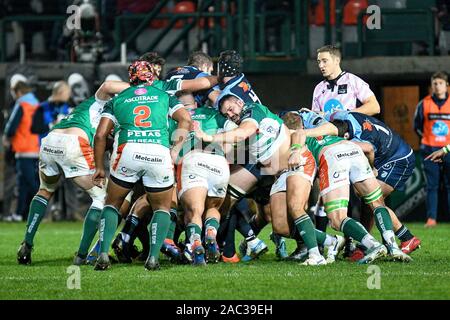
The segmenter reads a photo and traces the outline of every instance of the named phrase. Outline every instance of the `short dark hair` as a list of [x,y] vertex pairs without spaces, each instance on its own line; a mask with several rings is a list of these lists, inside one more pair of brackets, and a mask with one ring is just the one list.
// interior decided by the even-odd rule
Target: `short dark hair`
[[14,86],[12,89],[15,93],[19,92],[19,91],[24,94],[31,92],[32,90],[31,86],[27,83],[23,81],[18,81]]
[[243,101],[241,99],[236,96],[232,95],[233,94],[229,94],[224,96],[218,101],[219,110],[220,112],[220,108],[221,109],[224,102],[229,100],[232,99],[239,100]]
[[441,79],[447,82],[448,84],[448,76],[445,72],[441,71],[437,71],[439,72],[434,73],[431,78],[431,82],[432,81],[436,79]]
[[210,56],[203,52],[199,51],[194,51],[196,52],[192,52],[188,59],[188,62],[187,62],[189,66],[193,66],[199,68],[203,65],[207,64],[208,65],[212,66],[213,64],[212,58]]
[[327,45],[322,47],[318,49],[317,50],[318,55],[320,53],[327,52],[334,56],[339,57],[337,58],[342,59],[342,55],[340,50],[337,46],[333,45]]
[[193,95],[190,91],[184,90],[180,90],[175,93],[175,97],[178,98],[188,95],[192,95],[193,97]]
[[152,64],[157,64],[161,66],[161,67],[165,65],[166,60],[162,57],[156,52],[146,52],[148,53],[144,53],[138,60],[143,60],[148,62]]
[[331,123],[337,127],[338,131],[338,136],[340,137],[344,137],[345,133],[346,133],[349,131],[349,127],[347,121],[345,121],[336,119],[331,122]]

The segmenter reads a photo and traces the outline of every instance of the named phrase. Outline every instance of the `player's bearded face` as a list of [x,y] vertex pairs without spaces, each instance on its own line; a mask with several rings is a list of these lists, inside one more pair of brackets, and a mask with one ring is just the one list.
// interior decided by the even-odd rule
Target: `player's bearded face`
[[241,116],[243,108],[243,104],[239,103],[239,101],[233,100],[228,100],[223,103],[222,108],[223,114],[230,120],[237,124],[239,124],[241,119]]

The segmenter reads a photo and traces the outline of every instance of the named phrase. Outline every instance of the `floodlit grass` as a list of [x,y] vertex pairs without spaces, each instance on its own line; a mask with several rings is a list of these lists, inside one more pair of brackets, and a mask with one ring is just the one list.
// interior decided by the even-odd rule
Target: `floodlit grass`
[[[81,223],[42,223],[36,237],[31,266],[18,265],[16,261],[16,253],[26,228],[24,223],[0,223],[0,299],[188,299],[246,299],[293,299],[297,300],[318,299],[450,299],[450,224],[441,224],[433,229],[424,229],[422,224],[407,224],[413,233],[422,239],[422,248],[412,254],[414,261],[409,264],[386,261],[375,262],[381,271],[380,280],[381,289],[368,289],[368,284],[376,283],[372,273],[368,273],[368,267],[340,259],[335,264],[318,267],[306,267],[294,262],[276,262],[274,245],[269,239],[269,228],[265,228],[260,236],[269,246],[269,252],[258,260],[248,263],[228,264],[220,263],[202,268],[184,265],[172,265],[162,256],[161,271],[151,272],[144,269],[143,264],[120,265],[114,264],[109,270],[102,272],[94,271],[92,266],[81,266],[80,271],[80,289],[68,289],[67,282],[71,274],[67,273],[81,236]],[[296,245],[292,240],[288,240],[288,248],[291,252]]]

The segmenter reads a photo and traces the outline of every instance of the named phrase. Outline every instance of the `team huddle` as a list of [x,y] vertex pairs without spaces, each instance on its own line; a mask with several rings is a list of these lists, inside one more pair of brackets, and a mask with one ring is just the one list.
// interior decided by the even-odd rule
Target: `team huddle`
[[[380,112],[380,107],[368,85],[359,78],[340,69],[340,53],[333,45],[318,49],[318,63],[325,80],[318,84],[314,92],[312,109],[287,110],[276,114],[261,102],[242,72],[242,59],[236,51],[226,50],[218,57],[217,76],[212,76],[213,60],[201,51],[192,53],[186,66],[172,69],[162,81],[163,58],[153,52],[145,54],[128,66],[129,82],[105,81],[93,96],[80,104],[42,139],[39,165],[40,189],[31,202],[25,236],[17,255],[18,263],[30,264],[34,237],[62,174],[73,181],[90,195],[92,203],[85,217],[80,244],[73,261],[74,265],[93,264],[95,270],[107,270],[114,258],[108,254],[112,248],[119,262],[145,261],[146,270],[160,270],[160,252],[168,256],[171,262],[198,265],[220,262],[234,263],[256,259],[269,249],[257,235],[269,222],[273,226],[270,238],[275,244],[277,257],[282,260],[298,260],[304,265],[323,265],[333,263],[345,246],[358,263],[365,264],[386,257],[390,260],[408,262],[412,260],[409,254],[419,247],[420,242],[399,220],[383,200],[395,190],[401,189],[414,170],[415,160],[411,147],[386,125],[372,116]],[[353,201],[352,191],[363,205],[360,223],[348,215]],[[307,212],[316,179],[319,190],[314,222]],[[290,256],[286,251],[286,239],[295,239],[297,248]],[[383,243],[378,242],[370,233],[374,221]],[[243,237],[237,255],[235,241],[236,229]],[[327,234],[328,222],[338,235]],[[140,252],[134,244],[137,238],[143,244]],[[120,232],[113,238],[122,220],[126,221]],[[109,153],[109,168],[104,160]],[[184,242],[179,240],[184,232]]]

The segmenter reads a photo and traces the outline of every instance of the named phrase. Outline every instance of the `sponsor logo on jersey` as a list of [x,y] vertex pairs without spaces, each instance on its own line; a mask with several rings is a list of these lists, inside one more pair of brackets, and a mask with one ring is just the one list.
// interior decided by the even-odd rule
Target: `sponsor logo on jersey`
[[442,121],[437,121],[433,124],[432,128],[432,132],[435,136],[442,137],[447,136],[449,132],[449,129],[446,123]]
[[250,87],[249,84],[243,81],[238,85],[238,86],[242,88],[244,92],[245,92],[249,91]]
[[193,115],[192,118],[192,120],[204,120],[206,119],[206,115],[202,114],[196,114],[198,115]]
[[353,150],[349,152],[344,152],[338,153],[335,155],[338,160],[342,159],[343,158],[349,158],[359,156],[359,151],[357,150]]
[[338,94],[346,94],[347,92],[347,84],[342,84],[344,85],[338,85]]
[[[158,96],[138,96],[126,99],[125,99],[124,103],[141,102],[158,102]],[[140,90],[139,88],[138,90]]]
[[127,132],[127,136],[130,137],[161,137],[161,132],[158,130],[150,131],[152,130],[147,130],[143,131],[139,130],[132,131],[134,130],[130,130]]
[[42,150],[45,153],[58,156],[61,156],[65,154],[65,150],[62,148],[48,146],[44,146]]
[[209,171],[217,175],[222,176],[222,170],[214,166],[207,164],[203,162],[197,162],[196,164],[196,168],[197,167],[208,170]]
[[365,120],[363,124],[363,130],[373,131],[371,130],[373,130],[373,126],[371,122],[369,120]]
[[135,94],[139,96],[139,95],[143,95],[147,93],[148,92],[147,89],[143,88],[140,88],[136,90],[135,89],[134,94]]
[[326,113],[332,113],[333,111],[340,110],[345,110],[344,106],[342,104],[339,100],[335,99],[329,99],[325,104],[323,110]]
[[177,68],[176,73],[179,74],[189,74],[190,71],[186,68],[180,67],[182,68]]
[[134,153],[133,156],[133,160],[149,163],[156,164],[162,164],[164,163],[164,159],[160,156],[156,155],[143,154],[139,153]]

